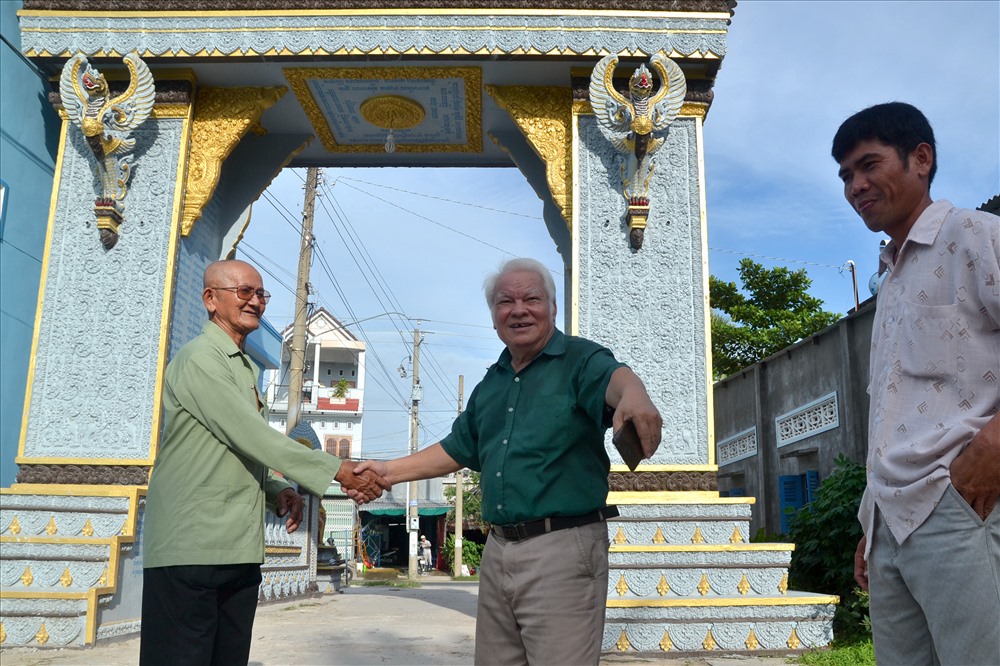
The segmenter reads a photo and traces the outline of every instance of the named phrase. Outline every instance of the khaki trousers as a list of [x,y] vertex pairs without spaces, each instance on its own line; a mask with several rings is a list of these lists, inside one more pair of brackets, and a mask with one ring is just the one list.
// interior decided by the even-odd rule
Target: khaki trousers
[[603,636],[608,582],[608,559],[609,543],[606,521],[557,531],[519,541],[508,541],[494,531],[490,533],[481,563],[476,632],[475,661],[476,665],[574,665],[599,664]]

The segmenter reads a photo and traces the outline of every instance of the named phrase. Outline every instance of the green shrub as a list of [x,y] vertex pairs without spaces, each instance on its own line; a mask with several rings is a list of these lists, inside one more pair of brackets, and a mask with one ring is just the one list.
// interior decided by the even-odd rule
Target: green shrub
[[[482,554],[482,545],[468,539],[463,539],[462,557],[463,563],[471,569],[479,570]],[[449,533],[445,539],[444,550],[443,554],[449,567],[454,571],[456,570],[453,564],[455,549],[455,538],[454,534]]]
[[792,520],[789,537],[796,545],[789,571],[789,586],[797,589],[839,595],[841,600],[834,619],[834,632],[840,641],[870,638],[870,626],[868,622],[868,596],[857,587],[853,577],[853,558],[858,543],[863,533],[857,517],[857,512],[866,482],[865,467],[841,455],[836,459],[834,472],[820,484],[813,501],[802,508]]

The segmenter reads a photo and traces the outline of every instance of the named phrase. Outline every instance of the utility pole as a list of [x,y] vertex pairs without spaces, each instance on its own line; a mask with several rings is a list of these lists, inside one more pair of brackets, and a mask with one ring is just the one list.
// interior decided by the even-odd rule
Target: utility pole
[[[455,544],[453,572],[453,576],[457,577],[462,575],[463,556],[463,501],[464,479],[463,469],[456,471],[456,492],[455,529]],[[464,379],[464,375],[460,375],[458,382],[458,407],[457,411],[459,415],[463,412]]]
[[309,285],[309,277],[313,239],[312,233],[313,223],[314,202],[318,181],[318,168],[310,167],[307,172],[299,262],[292,339],[290,349],[288,405],[286,423],[286,434],[290,434],[293,428],[298,424],[302,399],[303,377],[305,354],[307,309]]
[[[408,493],[407,521],[409,544],[408,577],[414,580],[417,576],[417,560],[419,520],[417,494],[418,496],[418,486],[416,481],[410,481],[408,485]],[[416,453],[418,449],[418,409],[422,391],[419,381],[419,356],[420,334],[419,327],[413,330],[413,378],[411,398],[410,445],[410,454]]]

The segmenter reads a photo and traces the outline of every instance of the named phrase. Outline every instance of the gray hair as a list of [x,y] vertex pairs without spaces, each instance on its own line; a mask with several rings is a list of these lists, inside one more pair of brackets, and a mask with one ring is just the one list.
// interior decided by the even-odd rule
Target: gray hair
[[484,281],[483,287],[486,300],[491,313],[494,313],[495,307],[494,301],[497,283],[501,277],[509,273],[521,271],[535,273],[540,276],[547,296],[550,303],[555,307],[556,301],[556,287],[550,272],[541,262],[531,258],[514,258],[503,263],[496,272],[489,274]]

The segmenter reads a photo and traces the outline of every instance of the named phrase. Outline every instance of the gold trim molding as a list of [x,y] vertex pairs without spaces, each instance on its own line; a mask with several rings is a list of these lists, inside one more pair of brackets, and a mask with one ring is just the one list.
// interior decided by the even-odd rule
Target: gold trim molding
[[243,137],[257,126],[262,114],[287,92],[287,87],[282,86],[261,88],[240,87],[234,88],[200,88],[196,93],[192,125],[184,204],[182,215],[181,232],[184,237],[189,235],[218,185],[222,164]]
[[378,80],[399,79],[410,80],[452,78],[461,78],[464,82],[466,144],[397,144],[394,151],[402,153],[445,153],[468,152],[478,153],[482,151],[482,73],[479,67],[373,67],[369,68],[353,67],[349,68],[285,68],[283,72],[302,108],[327,151],[333,153],[380,153],[385,151],[384,144],[341,145],[337,141],[308,84],[309,79],[339,79]]
[[568,227],[572,232],[572,121],[573,105],[571,88],[535,86],[500,86],[486,85],[486,91],[497,104],[509,114],[529,143],[546,165],[546,176],[551,196]]

